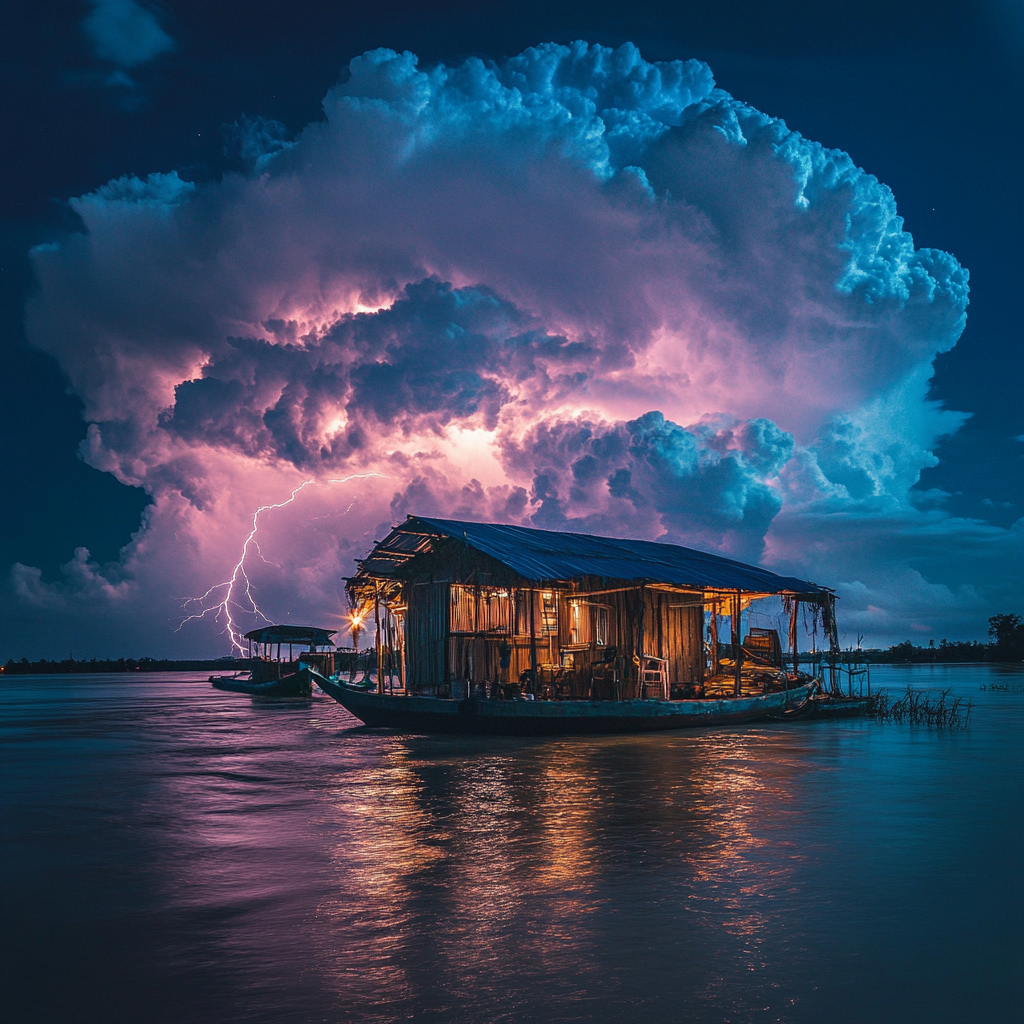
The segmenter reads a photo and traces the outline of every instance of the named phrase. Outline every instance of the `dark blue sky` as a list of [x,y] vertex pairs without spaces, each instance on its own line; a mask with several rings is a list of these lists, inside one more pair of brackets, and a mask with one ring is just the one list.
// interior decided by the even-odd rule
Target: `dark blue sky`
[[137,527],[148,497],[80,461],[76,448],[86,433],[79,402],[53,358],[27,346],[22,321],[23,304],[35,285],[27,256],[29,246],[66,237],[80,222],[64,201],[118,176],[176,169],[185,180],[208,181],[239,165],[226,127],[246,114],[275,118],[293,133],[321,116],[320,101],[349,59],[373,47],[409,48],[426,64],[477,55],[497,60],[538,42],[582,39],[614,46],[631,39],[649,61],[696,57],[712,65],[717,85],[818,142],[847,151],[856,163],[891,187],[917,247],[933,246],[952,253],[971,273],[967,330],[951,353],[938,357],[932,393],[949,408],[973,413],[968,424],[938,447],[939,465],[924,471],[918,488],[949,491],[948,512],[1005,526],[1020,518],[1024,500],[1024,405],[1021,401],[1024,356],[1017,303],[1022,272],[1020,199],[1022,46],[1024,19],[1020,3],[702,4],[626,3],[516,4],[194,3],[170,0],[152,7],[176,48],[133,67],[100,58],[82,28],[89,4],[5,5],[2,25],[7,154],[2,166],[3,280],[0,400],[8,491],[0,540],[0,574],[16,561],[41,568],[46,580],[82,545],[100,562],[111,560]]

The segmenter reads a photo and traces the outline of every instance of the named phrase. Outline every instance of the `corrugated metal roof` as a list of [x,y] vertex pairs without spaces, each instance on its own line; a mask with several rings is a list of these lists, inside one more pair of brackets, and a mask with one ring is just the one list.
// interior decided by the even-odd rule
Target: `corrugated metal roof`
[[685,587],[769,593],[831,594],[830,590],[807,581],[778,575],[762,568],[686,547],[641,540],[602,537],[497,524],[477,523],[412,516],[378,544],[361,566],[359,575],[389,575],[429,546],[429,538],[416,535],[433,533],[464,541],[467,545],[500,561],[522,577],[537,582],[569,581],[587,575],[611,580],[662,583]]

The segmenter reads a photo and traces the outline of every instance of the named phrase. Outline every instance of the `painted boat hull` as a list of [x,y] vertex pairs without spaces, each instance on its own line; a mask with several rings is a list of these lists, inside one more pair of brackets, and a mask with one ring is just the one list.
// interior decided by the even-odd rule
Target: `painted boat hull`
[[367,726],[389,728],[408,733],[447,733],[452,734],[542,736],[644,733],[782,718],[808,700],[813,684],[803,684],[788,691],[746,698],[669,701],[634,700],[626,701],[600,701],[582,700],[544,701],[471,699],[455,700],[433,697],[395,696],[351,688],[311,672],[316,684]]
[[250,680],[236,679],[225,677],[211,677],[210,681],[213,687],[225,691],[265,697],[309,697],[312,692],[312,672],[306,667],[291,675],[261,683],[255,683]]

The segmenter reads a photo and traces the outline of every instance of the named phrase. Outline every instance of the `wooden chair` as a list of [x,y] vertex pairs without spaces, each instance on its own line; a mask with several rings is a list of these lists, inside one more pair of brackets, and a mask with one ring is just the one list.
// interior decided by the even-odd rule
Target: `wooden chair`
[[744,653],[753,660],[771,665],[776,668],[782,668],[782,650],[778,632],[774,629],[751,627],[743,643]]
[[617,655],[617,647],[609,646],[603,650],[601,659],[591,664],[591,675],[590,698],[605,700],[613,699],[617,700],[621,698],[619,662]]
[[640,672],[641,694],[642,698],[668,699],[668,660],[645,655],[638,659]]
[[592,665],[590,699],[620,699],[620,676],[615,661],[611,662],[599,662]]

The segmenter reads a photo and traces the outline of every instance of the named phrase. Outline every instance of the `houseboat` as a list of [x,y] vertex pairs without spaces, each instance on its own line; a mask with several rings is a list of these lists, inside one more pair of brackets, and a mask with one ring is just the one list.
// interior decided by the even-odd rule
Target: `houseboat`
[[[374,625],[376,672],[359,683],[313,674],[319,686],[365,724],[416,732],[551,734],[640,732],[755,720],[792,714],[804,706],[817,682],[797,669],[797,623],[801,606],[810,612],[837,649],[833,592],[826,587],[678,545],[412,516],[376,544],[347,583],[354,630]],[[751,629],[742,637],[742,619],[751,602],[778,595],[789,614],[789,667],[776,629]],[[730,624],[728,642],[719,637],[726,618]]]

